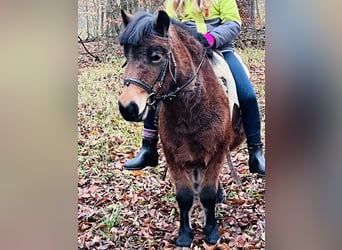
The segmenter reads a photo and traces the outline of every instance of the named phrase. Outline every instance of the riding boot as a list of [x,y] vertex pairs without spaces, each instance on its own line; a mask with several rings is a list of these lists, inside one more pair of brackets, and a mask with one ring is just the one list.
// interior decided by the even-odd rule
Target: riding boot
[[146,167],[146,166],[150,166],[154,167],[158,165],[158,160],[157,143],[157,139],[150,140],[146,139],[142,139],[142,146],[139,153],[138,153],[136,157],[132,159],[127,161],[124,165],[125,170],[140,170]]
[[262,176],[265,176],[265,159],[264,157],[262,147],[264,146],[261,144],[255,144],[253,145],[248,145],[249,157],[249,168],[251,173],[256,173]]

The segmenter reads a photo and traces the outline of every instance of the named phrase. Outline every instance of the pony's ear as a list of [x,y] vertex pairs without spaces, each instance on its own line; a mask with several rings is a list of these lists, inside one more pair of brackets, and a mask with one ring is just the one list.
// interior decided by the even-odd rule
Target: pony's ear
[[169,27],[170,23],[170,19],[166,12],[162,10],[161,9],[158,13],[158,15],[155,21],[155,27],[154,27],[156,32],[163,37],[165,37],[167,34]]
[[121,15],[124,26],[126,27],[131,20],[132,20],[133,16],[133,15],[130,14],[121,9]]

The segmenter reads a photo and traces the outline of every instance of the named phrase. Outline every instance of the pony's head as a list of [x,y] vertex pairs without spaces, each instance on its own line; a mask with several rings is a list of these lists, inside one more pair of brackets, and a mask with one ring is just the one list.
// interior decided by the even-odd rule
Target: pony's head
[[157,94],[166,80],[165,78],[170,68],[169,62],[171,58],[170,47],[169,41],[167,37],[170,23],[170,17],[163,11],[159,11],[157,16],[144,12],[137,13],[133,16],[121,10],[121,15],[125,28],[120,37],[120,44],[123,46],[126,59],[126,66],[123,77],[125,85],[119,98],[119,109],[125,120],[132,121],[140,121],[145,119],[149,109],[155,100]]

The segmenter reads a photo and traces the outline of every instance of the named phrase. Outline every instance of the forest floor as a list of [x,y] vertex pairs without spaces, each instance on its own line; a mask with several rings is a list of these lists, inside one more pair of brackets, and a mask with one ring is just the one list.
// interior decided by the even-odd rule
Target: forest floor
[[[129,172],[123,169],[123,163],[134,156],[140,148],[142,124],[126,122],[121,118],[117,106],[117,99],[123,83],[122,76],[123,70],[121,66],[124,61],[121,48],[117,47],[111,51],[105,50],[96,54],[102,62],[95,62],[92,57],[85,53],[84,48],[79,43],[78,108],[78,176],[78,249],[175,249],[174,244],[178,232],[179,216],[174,188],[167,173],[165,180],[161,179],[165,170],[165,160],[160,144],[158,144],[159,158],[159,165],[154,168],[147,168],[142,171]],[[249,173],[248,166],[248,153],[246,144],[244,144],[232,153],[232,160],[242,181],[242,186],[238,187],[230,176],[228,165],[224,166],[221,178],[226,197],[226,201],[217,205],[216,210],[219,233],[225,237],[230,249],[265,249],[265,179]],[[260,110],[262,117],[262,139],[265,144],[265,75],[264,50],[252,48],[238,51],[250,69],[252,81],[258,97]],[[196,205],[192,214],[192,226],[194,230],[194,238],[191,249],[209,249],[204,242],[204,235],[202,231],[203,220],[200,206]],[[103,44],[95,43],[86,43],[87,48],[92,52],[102,50]]]

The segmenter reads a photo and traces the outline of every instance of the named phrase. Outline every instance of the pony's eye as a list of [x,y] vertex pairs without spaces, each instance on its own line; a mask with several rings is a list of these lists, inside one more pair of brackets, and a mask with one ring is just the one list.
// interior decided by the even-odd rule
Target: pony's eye
[[161,61],[162,57],[158,54],[154,52],[153,52],[151,56],[151,61],[154,63],[159,63]]

